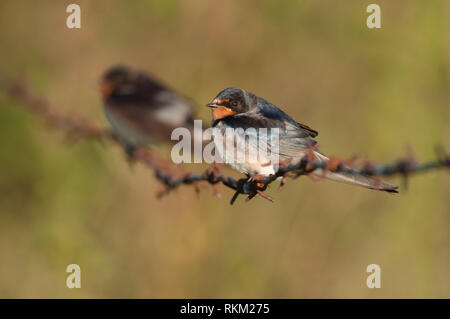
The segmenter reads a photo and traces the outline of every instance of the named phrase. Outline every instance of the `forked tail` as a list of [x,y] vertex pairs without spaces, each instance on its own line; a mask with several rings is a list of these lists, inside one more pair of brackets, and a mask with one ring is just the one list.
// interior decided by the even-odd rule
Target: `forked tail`
[[[370,176],[359,174],[355,174],[344,172],[328,172],[325,174],[325,178],[335,181],[348,184],[354,185],[376,190],[384,191],[392,193],[398,193],[398,186],[388,183]],[[328,161],[328,158],[324,155],[316,151],[315,154],[316,158],[321,161]],[[323,170],[318,169],[314,171],[315,175],[322,177],[323,175]]]

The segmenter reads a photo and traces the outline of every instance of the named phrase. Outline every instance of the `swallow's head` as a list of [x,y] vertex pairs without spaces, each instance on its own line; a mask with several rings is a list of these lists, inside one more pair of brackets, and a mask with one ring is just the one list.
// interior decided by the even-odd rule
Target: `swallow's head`
[[123,66],[116,66],[107,70],[103,76],[100,83],[101,87],[101,91],[102,95],[106,98],[112,96],[123,96],[130,95],[135,93],[140,76],[139,73],[127,67]]
[[237,88],[227,88],[219,93],[212,102],[206,105],[207,106],[212,108],[212,112],[213,120],[219,120],[236,114],[245,113],[253,109],[257,104],[257,97],[253,94]]

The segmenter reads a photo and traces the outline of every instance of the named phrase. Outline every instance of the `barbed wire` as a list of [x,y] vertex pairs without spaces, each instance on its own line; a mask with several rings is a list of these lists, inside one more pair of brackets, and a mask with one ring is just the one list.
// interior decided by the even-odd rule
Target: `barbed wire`
[[[295,179],[303,175],[311,176],[312,172],[318,169],[322,169],[324,177],[327,171],[373,176],[377,178],[381,176],[401,175],[404,179],[405,188],[409,175],[441,168],[450,168],[450,158],[443,148],[437,148],[437,159],[427,162],[419,163],[411,156],[386,164],[377,164],[366,159],[359,168],[354,166],[356,158],[346,160],[335,157],[331,158],[326,162],[315,160],[312,154],[312,148],[298,163],[280,163],[280,167],[274,175],[238,179],[222,174],[220,164],[214,163],[202,173],[184,173],[177,177],[171,171],[171,165],[159,158],[147,148],[139,148],[134,152],[132,161],[141,162],[153,171],[155,176],[163,186],[163,190],[157,193],[158,199],[182,185],[193,185],[197,194],[200,192],[201,185],[205,183],[212,186],[215,194],[220,195],[217,186],[221,184],[236,191],[229,203],[233,204],[239,195],[247,195],[247,201],[258,195],[273,202],[273,198],[264,192],[274,180],[281,179],[280,189],[283,187],[287,178]],[[9,96],[17,100],[29,111],[44,120],[50,127],[62,130],[72,139],[93,139],[101,142],[110,141],[121,144],[118,137],[112,130],[105,128],[94,122],[78,116],[62,114],[51,108],[47,99],[34,94],[24,81],[11,80],[3,76],[0,79],[0,89]]]

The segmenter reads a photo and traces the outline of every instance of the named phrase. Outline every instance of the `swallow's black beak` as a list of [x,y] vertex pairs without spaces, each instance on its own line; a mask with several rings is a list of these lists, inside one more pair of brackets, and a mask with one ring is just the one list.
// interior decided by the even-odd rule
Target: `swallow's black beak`
[[219,107],[221,106],[213,102],[206,104],[207,107],[212,107],[210,108]]

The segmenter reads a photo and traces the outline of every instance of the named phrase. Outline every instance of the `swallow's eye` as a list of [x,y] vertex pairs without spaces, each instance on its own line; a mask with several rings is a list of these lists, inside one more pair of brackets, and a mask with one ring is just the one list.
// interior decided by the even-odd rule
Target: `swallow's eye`
[[238,104],[239,103],[235,100],[231,102],[232,107],[233,106],[237,106]]

